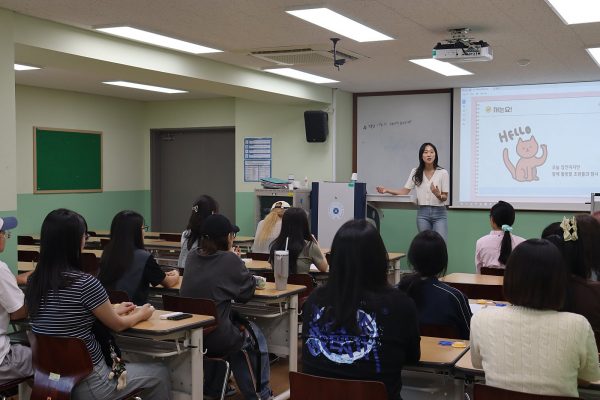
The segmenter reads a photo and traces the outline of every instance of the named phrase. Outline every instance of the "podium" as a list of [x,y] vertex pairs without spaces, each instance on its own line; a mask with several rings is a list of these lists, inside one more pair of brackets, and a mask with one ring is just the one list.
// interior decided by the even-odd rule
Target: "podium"
[[321,248],[330,248],[335,234],[342,225],[346,222],[353,219],[364,219],[366,216],[366,183],[352,182],[313,182],[311,194],[311,228],[312,232],[318,240]]
[[416,198],[412,195],[401,195],[379,194],[366,194],[367,208],[367,217],[375,222],[378,230],[380,229],[380,221],[384,216],[383,209],[417,209]]

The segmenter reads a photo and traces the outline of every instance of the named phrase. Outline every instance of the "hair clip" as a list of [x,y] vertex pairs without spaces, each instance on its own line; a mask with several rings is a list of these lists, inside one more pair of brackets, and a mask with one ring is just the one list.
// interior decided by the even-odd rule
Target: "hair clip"
[[198,211],[198,206],[196,205],[192,207],[192,211],[193,211],[197,213]]
[[564,241],[575,241],[578,239],[577,228],[576,220],[574,216],[570,219],[564,216],[560,226],[563,230],[563,237]]
[[512,232],[513,229],[512,226],[505,224],[501,226],[502,231],[507,232]]

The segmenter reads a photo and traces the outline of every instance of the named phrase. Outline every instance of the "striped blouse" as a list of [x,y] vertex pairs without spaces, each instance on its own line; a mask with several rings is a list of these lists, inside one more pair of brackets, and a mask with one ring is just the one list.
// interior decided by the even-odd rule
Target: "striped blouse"
[[89,352],[94,366],[104,362],[100,347],[91,330],[92,325],[96,319],[92,312],[96,308],[108,300],[107,293],[98,280],[91,275],[79,272],[69,272],[75,279],[69,286],[47,295],[36,316],[31,321],[32,330],[34,333],[55,336],[77,337],[84,341]]

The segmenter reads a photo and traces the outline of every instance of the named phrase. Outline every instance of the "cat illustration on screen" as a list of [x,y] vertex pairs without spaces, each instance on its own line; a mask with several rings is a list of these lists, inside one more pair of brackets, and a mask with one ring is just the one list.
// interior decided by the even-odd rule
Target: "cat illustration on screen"
[[519,182],[534,181],[540,180],[537,174],[537,168],[545,163],[547,158],[547,146],[544,144],[541,145],[542,151],[542,155],[539,157],[535,157],[540,147],[534,136],[531,136],[531,138],[527,140],[522,140],[520,137],[516,146],[517,155],[521,157],[514,166],[509,158],[508,149],[504,148],[503,155],[504,163],[514,179]]

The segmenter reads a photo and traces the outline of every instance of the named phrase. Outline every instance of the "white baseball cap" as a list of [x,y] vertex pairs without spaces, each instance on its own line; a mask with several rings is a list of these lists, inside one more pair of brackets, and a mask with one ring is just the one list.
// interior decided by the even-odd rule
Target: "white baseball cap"
[[287,209],[291,207],[289,203],[285,201],[277,201],[272,205],[271,210],[278,208]]

